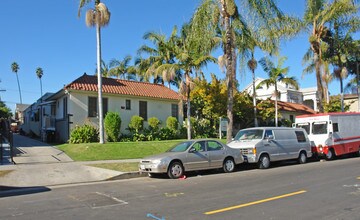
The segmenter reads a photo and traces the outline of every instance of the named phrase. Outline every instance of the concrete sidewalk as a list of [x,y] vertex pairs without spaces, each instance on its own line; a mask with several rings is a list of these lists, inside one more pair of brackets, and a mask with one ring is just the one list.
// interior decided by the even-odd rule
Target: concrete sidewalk
[[75,162],[63,152],[55,147],[39,141],[23,136],[14,133],[14,145],[19,151],[16,157],[13,158],[15,164],[11,165],[0,165],[0,171],[8,170],[12,171],[0,177],[0,189],[10,187],[23,187],[46,186],[50,186],[66,184],[92,182],[113,179],[127,178],[139,176],[139,173],[127,173],[99,168],[88,166],[92,164],[109,163],[134,162],[138,162],[140,159],[130,160],[94,161],[86,162]]

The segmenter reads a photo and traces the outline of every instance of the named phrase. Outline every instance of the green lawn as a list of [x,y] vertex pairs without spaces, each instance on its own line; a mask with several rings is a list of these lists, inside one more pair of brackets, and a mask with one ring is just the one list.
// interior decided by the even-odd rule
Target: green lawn
[[68,144],[58,145],[58,148],[63,151],[75,161],[85,161],[108,160],[112,160],[131,159],[142,158],[147,156],[164,152],[174,145],[185,140],[173,140],[169,141],[158,141],[136,142],[125,142],[109,143],[101,144],[97,143],[75,144]]

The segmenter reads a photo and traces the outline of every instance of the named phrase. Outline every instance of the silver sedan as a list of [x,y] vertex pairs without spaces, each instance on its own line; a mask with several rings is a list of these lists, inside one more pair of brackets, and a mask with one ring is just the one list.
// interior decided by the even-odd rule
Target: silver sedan
[[147,157],[142,159],[139,164],[139,171],[143,173],[147,173],[151,176],[158,173],[167,173],[170,178],[174,179],[182,177],[186,171],[204,170],[208,169],[223,168],[224,172],[230,172],[234,171],[236,165],[245,162],[239,149],[234,149],[215,140],[189,140],[178,144],[166,152],[161,154]]

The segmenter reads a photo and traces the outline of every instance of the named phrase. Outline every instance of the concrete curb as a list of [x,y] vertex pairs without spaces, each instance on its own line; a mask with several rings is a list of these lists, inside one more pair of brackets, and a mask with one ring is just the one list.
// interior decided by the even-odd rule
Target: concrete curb
[[149,176],[145,173],[135,172],[126,172],[128,173],[124,173],[117,176],[112,177],[106,180],[107,181],[118,180],[129,179],[133,178],[144,177]]

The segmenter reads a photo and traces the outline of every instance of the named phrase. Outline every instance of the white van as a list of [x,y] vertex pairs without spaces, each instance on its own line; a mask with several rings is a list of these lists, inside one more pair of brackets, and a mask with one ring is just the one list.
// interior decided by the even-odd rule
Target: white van
[[229,147],[240,149],[246,162],[251,163],[258,163],[259,169],[265,169],[269,167],[271,162],[292,159],[297,159],[300,164],[306,163],[307,159],[312,156],[311,149],[311,145],[306,132],[303,128],[266,127],[258,127],[254,128],[251,128],[240,130],[235,137],[233,141],[228,144]]

